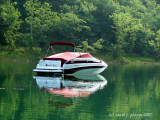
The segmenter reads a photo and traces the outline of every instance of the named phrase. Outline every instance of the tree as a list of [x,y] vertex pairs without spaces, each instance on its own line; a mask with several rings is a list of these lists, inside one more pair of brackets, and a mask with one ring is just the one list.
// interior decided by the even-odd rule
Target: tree
[[122,51],[121,55],[125,50],[125,48],[126,48],[128,44],[125,38],[128,36],[128,30],[130,29],[132,21],[132,15],[128,14],[130,13],[125,13],[119,12],[121,13],[114,13],[112,14],[114,15],[110,16],[113,20],[114,25],[113,28],[115,30],[116,40],[115,46],[116,48],[114,49],[118,51],[116,52]]
[[103,45],[102,45],[104,41],[102,38],[98,40],[96,41],[98,42],[92,43],[89,45],[87,41],[89,40],[83,41],[82,40],[81,45],[78,46],[78,49],[83,52],[88,52],[89,51],[93,53],[99,52],[103,47]]
[[[77,0],[73,2],[75,4],[71,4],[67,2],[65,2],[69,4],[66,4],[62,5],[62,13],[59,15],[65,16],[70,14],[70,16],[72,15],[71,14],[77,17],[73,17],[73,20],[77,21],[77,23],[80,25],[77,25],[77,27],[78,29],[81,25],[81,28],[84,28],[80,31],[76,31],[75,32],[73,31],[68,34],[72,34],[70,33],[74,32],[71,38],[71,35],[69,39],[73,39],[74,40],[78,39],[78,41],[82,41],[88,38],[89,38],[91,39],[87,39],[91,42],[91,40],[95,40],[91,38],[95,38],[93,31],[93,27],[96,21],[95,20],[93,14],[96,10],[97,9],[96,6],[94,6],[92,2],[88,2],[83,0]],[[79,18],[76,20],[75,19],[75,18]],[[80,22],[78,22],[78,21],[82,21]],[[65,21],[64,18],[63,20]],[[72,19],[72,18],[69,18],[71,19]],[[70,29],[72,29],[71,27]]]
[[[152,53],[153,50],[150,49],[149,41],[154,39],[155,37],[156,30],[159,29],[159,23],[158,25],[159,16],[158,18],[159,13],[159,8],[155,3],[155,1],[151,2],[146,0],[144,0],[143,2],[138,0],[132,1],[126,1],[118,0],[120,4],[120,8],[115,11],[110,17],[113,21],[113,29],[115,33],[116,39],[116,40],[113,44],[114,48],[120,48],[118,49],[114,49],[118,51],[116,52],[122,51],[123,53],[132,54],[147,55],[151,53]],[[157,16],[155,13],[158,13],[158,14]],[[144,4],[144,1],[147,2]]]
[[4,35],[4,37],[2,36],[3,38],[1,42],[0,43],[0,44],[4,45],[8,45],[12,50],[15,46],[16,40],[19,34],[20,27],[22,22],[20,18],[21,15],[19,11],[17,10],[19,9],[15,9],[14,5],[18,4],[16,2],[12,3],[10,3],[10,0],[8,0],[4,2],[5,3],[0,5],[1,13],[1,23],[0,23],[1,25],[0,26],[2,26],[1,33],[5,34]]
[[156,34],[156,36],[155,40],[153,40],[149,41],[150,46],[152,46],[153,47],[156,54],[156,58],[157,60],[160,59],[160,30],[158,30]]
[[[86,25],[85,26],[86,22],[84,20],[79,18],[76,14],[68,12],[69,13],[63,14],[64,13],[59,14],[59,18],[60,18],[57,22],[57,26],[55,28],[55,34],[59,35],[57,36],[57,40],[58,38],[61,39],[68,41],[75,42],[75,43],[80,42],[80,38],[83,36],[80,36],[81,35],[83,34],[80,32],[89,31],[90,29],[90,27]],[[81,37],[79,37],[78,39],[78,35],[79,36]]]
[[43,4],[37,0],[28,0],[30,1],[26,1],[26,4],[25,2],[24,6],[27,12],[28,17],[25,19],[26,23],[28,23],[30,25],[30,29],[31,39],[33,39],[35,44],[37,45],[35,46],[39,46],[42,47],[46,42],[47,44],[47,38],[46,40],[47,36],[46,35],[49,30],[53,27],[55,22],[55,18],[57,17],[57,13],[52,11],[51,8],[52,7],[49,3],[45,2]]

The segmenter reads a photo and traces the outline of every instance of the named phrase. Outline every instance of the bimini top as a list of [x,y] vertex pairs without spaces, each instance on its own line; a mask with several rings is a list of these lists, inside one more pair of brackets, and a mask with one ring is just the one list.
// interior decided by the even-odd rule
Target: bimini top
[[70,46],[74,47],[76,46],[71,42],[67,42],[59,41],[55,41],[57,42],[52,42],[51,41],[50,46],[55,45],[72,45]]

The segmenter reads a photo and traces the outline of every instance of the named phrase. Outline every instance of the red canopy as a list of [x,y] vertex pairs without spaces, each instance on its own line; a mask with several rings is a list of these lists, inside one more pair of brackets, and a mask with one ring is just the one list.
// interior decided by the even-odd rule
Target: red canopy
[[60,58],[65,60],[69,60],[81,57],[85,58],[89,57],[93,57],[88,53],[84,53],[72,52],[64,52],[66,53],[61,53],[49,56],[50,57],[44,57],[43,60],[51,60],[60,59]]
[[56,42],[52,42],[51,41],[50,46],[55,45],[71,45],[72,47],[76,47],[75,46],[73,43],[69,42],[58,41]]
[[71,52],[64,52],[66,53],[61,53],[49,56],[50,57],[44,57],[43,60],[61,60],[61,65],[62,67],[65,61],[77,58],[82,57],[83,58],[92,57],[89,53],[85,53]]

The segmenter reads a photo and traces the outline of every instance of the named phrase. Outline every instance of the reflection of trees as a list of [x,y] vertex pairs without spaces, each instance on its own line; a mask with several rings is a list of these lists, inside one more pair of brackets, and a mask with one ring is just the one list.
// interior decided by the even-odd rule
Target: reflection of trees
[[[159,95],[160,95],[159,79],[160,75],[156,73],[160,70],[158,67],[160,66],[148,65],[120,65],[114,66],[113,64],[113,68],[112,66],[111,70],[113,74],[112,78],[110,78],[111,81],[114,85],[114,95],[113,100],[110,107],[112,109],[109,109],[109,113],[120,113],[120,114],[124,113],[129,114],[129,115],[133,113],[138,114],[138,113],[142,114],[147,113],[152,113],[152,116],[149,117],[149,119],[152,119],[158,115],[158,109],[159,109],[157,105],[158,105],[160,99]],[[112,117],[112,119],[116,119],[116,117]],[[135,119],[135,117],[134,117],[131,119]]]
[[48,104],[51,106],[58,108],[63,108],[68,107],[73,105],[74,101],[73,99],[75,98],[71,99],[73,98],[68,99],[70,98],[65,98],[62,96],[57,96],[55,100],[55,98],[53,94],[49,99]]
[[[4,90],[0,90],[0,118],[3,118],[3,120],[14,119],[18,120],[41,119],[62,119],[66,118],[73,119],[85,119],[90,120],[100,118],[97,120],[109,119],[118,119],[115,117],[109,117],[109,113],[124,113],[128,114],[133,113],[153,113],[151,117],[146,117],[149,119],[159,118],[160,104],[159,106],[160,96],[160,81],[159,83],[160,75],[160,70],[159,66],[145,65],[110,65],[106,72],[103,73],[108,81],[107,86],[102,90],[96,92],[88,97],[84,98],[64,98],[63,96],[59,96],[53,95],[48,92],[38,88],[38,86],[36,87],[36,83],[33,79],[30,71],[32,71],[32,66],[28,64],[20,63],[4,64],[0,63],[0,83],[0,87],[6,88]],[[24,88],[24,90],[14,89],[12,88]],[[123,120],[123,117],[118,118]]]
[[[2,84],[1,83],[0,87],[2,87],[6,89],[2,91],[1,90],[2,94],[0,94],[0,104],[1,102],[0,109],[0,118],[3,118],[3,120],[13,119],[19,119],[21,118],[21,114],[23,110],[24,104],[24,100],[23,102],[24,97],[27,97],[24,94],[26,90],[27,90],[29,86],[31,81],[27,81],[29,80],[27,79],[31,79],[31,73],[27,71],[33,70],[32,69],[31,66],[27,66],[31,63],[17,62],[9,62],[1,61],[0,66],[0,80]],[[29,77],[30,75],[30,78]]]

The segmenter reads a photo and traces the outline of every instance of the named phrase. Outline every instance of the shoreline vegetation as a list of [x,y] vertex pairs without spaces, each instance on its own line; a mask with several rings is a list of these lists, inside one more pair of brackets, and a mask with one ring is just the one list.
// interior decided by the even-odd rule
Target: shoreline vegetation
[[[30,48],[20,48],[22,49],[17,49],[13,51],[5,51],[1,50],[0,53],[0,61],[20,61],[33,62],[37,62],[42,58],[45,56],[45,52],[41,52],[41,49],[39,48],[32,48],[30,51]],[[125,56],[121,57],[123,56],[117,58],[113,58],[113,56],[112,55],[102,54],[93,53],[93,55],[91,52],[91,56],[92,54],[93,56],[98,58],[98,59],[106,61],[109,64],[155,64],[160,65],[160,61],[157,61],[153,58],[149,57],[145,57],[135,56],[137,55],[133,56],[134,55],[127,57],[123,57]]]

